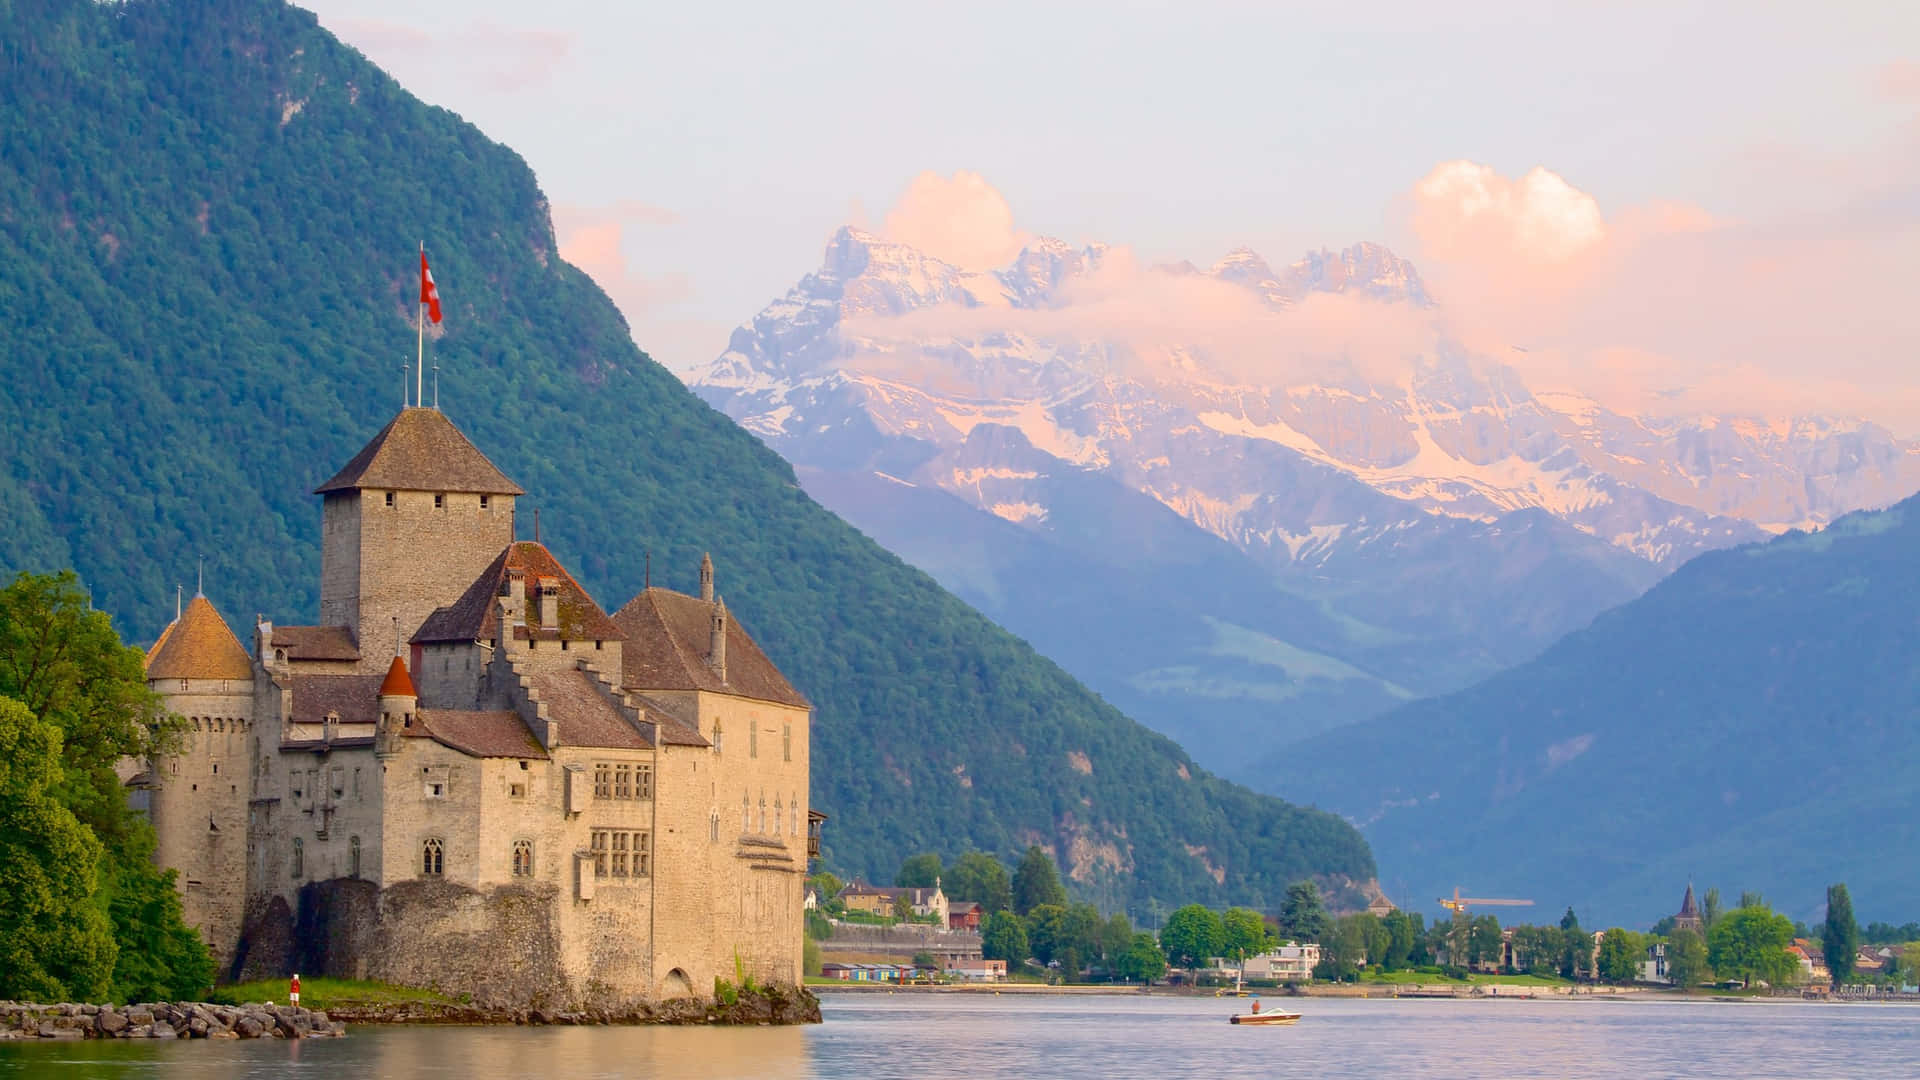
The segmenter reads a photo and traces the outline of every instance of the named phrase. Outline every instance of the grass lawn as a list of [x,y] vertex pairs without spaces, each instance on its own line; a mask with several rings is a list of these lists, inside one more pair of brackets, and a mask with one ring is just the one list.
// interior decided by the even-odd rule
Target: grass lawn
[[[382,1004],[404,1002],[450,1003],[456,1000],[432,990],[398,986],[376,982],[315,977],[302,979],[301,1003],[302,1007],[325,1010],[343,1004]],[[210,997],[217,1003],[240,1004],[258,1002],[287,1003],[289,985],[286,979],[275,979],[217,986]]]

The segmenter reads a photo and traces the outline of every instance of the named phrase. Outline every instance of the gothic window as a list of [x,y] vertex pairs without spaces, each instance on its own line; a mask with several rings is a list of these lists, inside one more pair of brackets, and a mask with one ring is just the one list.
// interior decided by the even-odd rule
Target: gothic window
[[590,851],[594,866],[594,878],[603,878],[607,876],[608,866],[608,832],[604,830],[593,830],[590,836]]
[[797,793],[795,793],[790,802],[791,812],[788,823],[789,827],[789,835],[797,836],[799,832],[799,827],[801,816]]
[[361,839],[356,835],[349,838],[349,877],[358,878],[361,872]]
[[624,763],[614,766],[613,798],[624,800],[632,798],[632,771],[630,765]]
[[650,876],[650,832],[635,832],[632,836],[632,873],[635,878]]
[[792,727],[791,723],[786,723],[783,728],[783,760],[790,762],[792,759]]
[[767,805],[763,793],[759,801],[758,832],[763,834],[766,832],[767,810]]
[[612,797],[612,767],[610,763],[600,762],[594,764],[594,784],[593,793],[595,799],[607,799]]
[[291,866],[293,878],[301,878],[304,873],[304,848],[302,839],[297,837],[292,840]]
[[629,833],[618,831],[611,833],[611,877],[624,878],[628,876],[628,845]]
[[652,769],[650,765],[641,764],[634,767],[633,798],[643,800],[651,799],[653,794],[652,786],[653,782]]
[[716,808],[710,811],[710,842],[714,843],[718,843],[720,839],[720,816]]
[[444,844],[439,838],[428,838],[423,845],[423,853],[422,872],[424,876],[441,876],[444,872]]
[[517,877],[524,877],[531,876],[533,872],[533,850],[531,841],[525,840],[517,840],[513,846],[512,874]]
[[777,836],[783,831],[782,826],[784,804],[777,799],[774,807],[773,828],[772,833]]

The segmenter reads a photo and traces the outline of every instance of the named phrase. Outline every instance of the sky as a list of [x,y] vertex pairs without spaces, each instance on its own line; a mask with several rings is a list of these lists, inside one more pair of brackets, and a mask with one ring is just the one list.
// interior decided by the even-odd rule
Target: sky
[[1186,259],[1205,267],[1242,244],[1282,266],[1308,249],[1378,240],[1417,263],[1458,336],[1522,365],[1531,385],[1582,389],[1620,407],[1852,412],[1920,433],[1920,305],[1910,301],[1920,275],[1920,3],[1371,3],[1367,4],[1185,3],[752,4],[426,3],[320,0],[320,21],[428,101],[456,112],[527,158],[551,200],[563,255],[589,271],[623,309],[641,346],[682,372],[717,356],[732,330],[818,265],[828,236],[848,222],[882,231],[963,263],[991,260],[1031,235],[1123,245],[1140,265]]

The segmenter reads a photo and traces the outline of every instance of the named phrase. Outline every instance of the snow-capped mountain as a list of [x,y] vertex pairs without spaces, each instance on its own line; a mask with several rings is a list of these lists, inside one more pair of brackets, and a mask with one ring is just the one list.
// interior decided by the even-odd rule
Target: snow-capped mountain
[[[1015,538],[1073,554],[1064,565],[1174,574],[1139,543],[1166,530],[1116,531],[1112,520],[1145,521],[1148,501],[1217,540],[1250,591],[1279,587],[1329,620],[1228,618],[1160,597],[1162,615],[1201,620],[1159,666],[1075,673],[1173,735],[1202,707],[1258,721],[1279,740],[1365,714],[1402,697],[1449,688],[1529,655],[1699,552],[1895,500],[1920,487],[1920,448],[1869,424],[1815,418],[1662,420],[1618,415],[1575,393],[1532,393],[1513,369],[1455,346],[1415,267],[1376,244],[1313,253],[1281,269],[1243,248],[1204,270],[1188,264],[1142,268],[1120,249],[1037,240],[999,271],[968,270],[849,227],[832,237],[823,265],[733,334],[728,350],[689,380],[698,392],[794,462],[811,491],[1046,650],[1037,613],[1062,570],[1035,595],[1003,589]],[[1000,521],[994,526],[928,511],[927,493],[939,492]],[[1105,514],[1086,511],[1096,480]],[[942,518],[942,538],[914,523]]]

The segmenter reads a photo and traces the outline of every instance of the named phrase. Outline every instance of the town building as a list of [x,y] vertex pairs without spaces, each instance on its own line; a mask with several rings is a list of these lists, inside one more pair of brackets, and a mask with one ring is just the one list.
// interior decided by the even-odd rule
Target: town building
[[700,563],[697,595],[649,586],[609,615],[543,543],[517,539],[515,501],[524,494],[437,409],[406,408],[321,486],[320,618],[314,626],[255,621],[251,654],[204,595],[183,606],[147,656],[147,682],[190,725],[186,745],[136,779],[158,834],[157,861],[178,871],[184,910],[233,978],[312,973],[436,987],[530,1007],[616,1006],[703,994],[742,971],[761,981],[800,981],[802,879],[823,818],[807,805],[812,708],[733,617],[718,592],[712,559]]
[[1248,957],[1242,964],[1242,976],[1247,979],[1268,979],[1280,982],[1308,982],[1322,959],[1321,946],[1314,943],[1281,945],[1261,954]]
[[895,913],[900,901],[904,899],[912,915],[919,918],[936,917],[942,927],[949,925],[949,902],[937,880],[933,887],[879,887],[857,882],[846,885],[837,896],[848,911],[859,911],[871,914],[891,916]]
[[983,914],[980,904],[972,901],[950,901],[948,908],[948,925],[950,929],[976,931],[980,930]]

